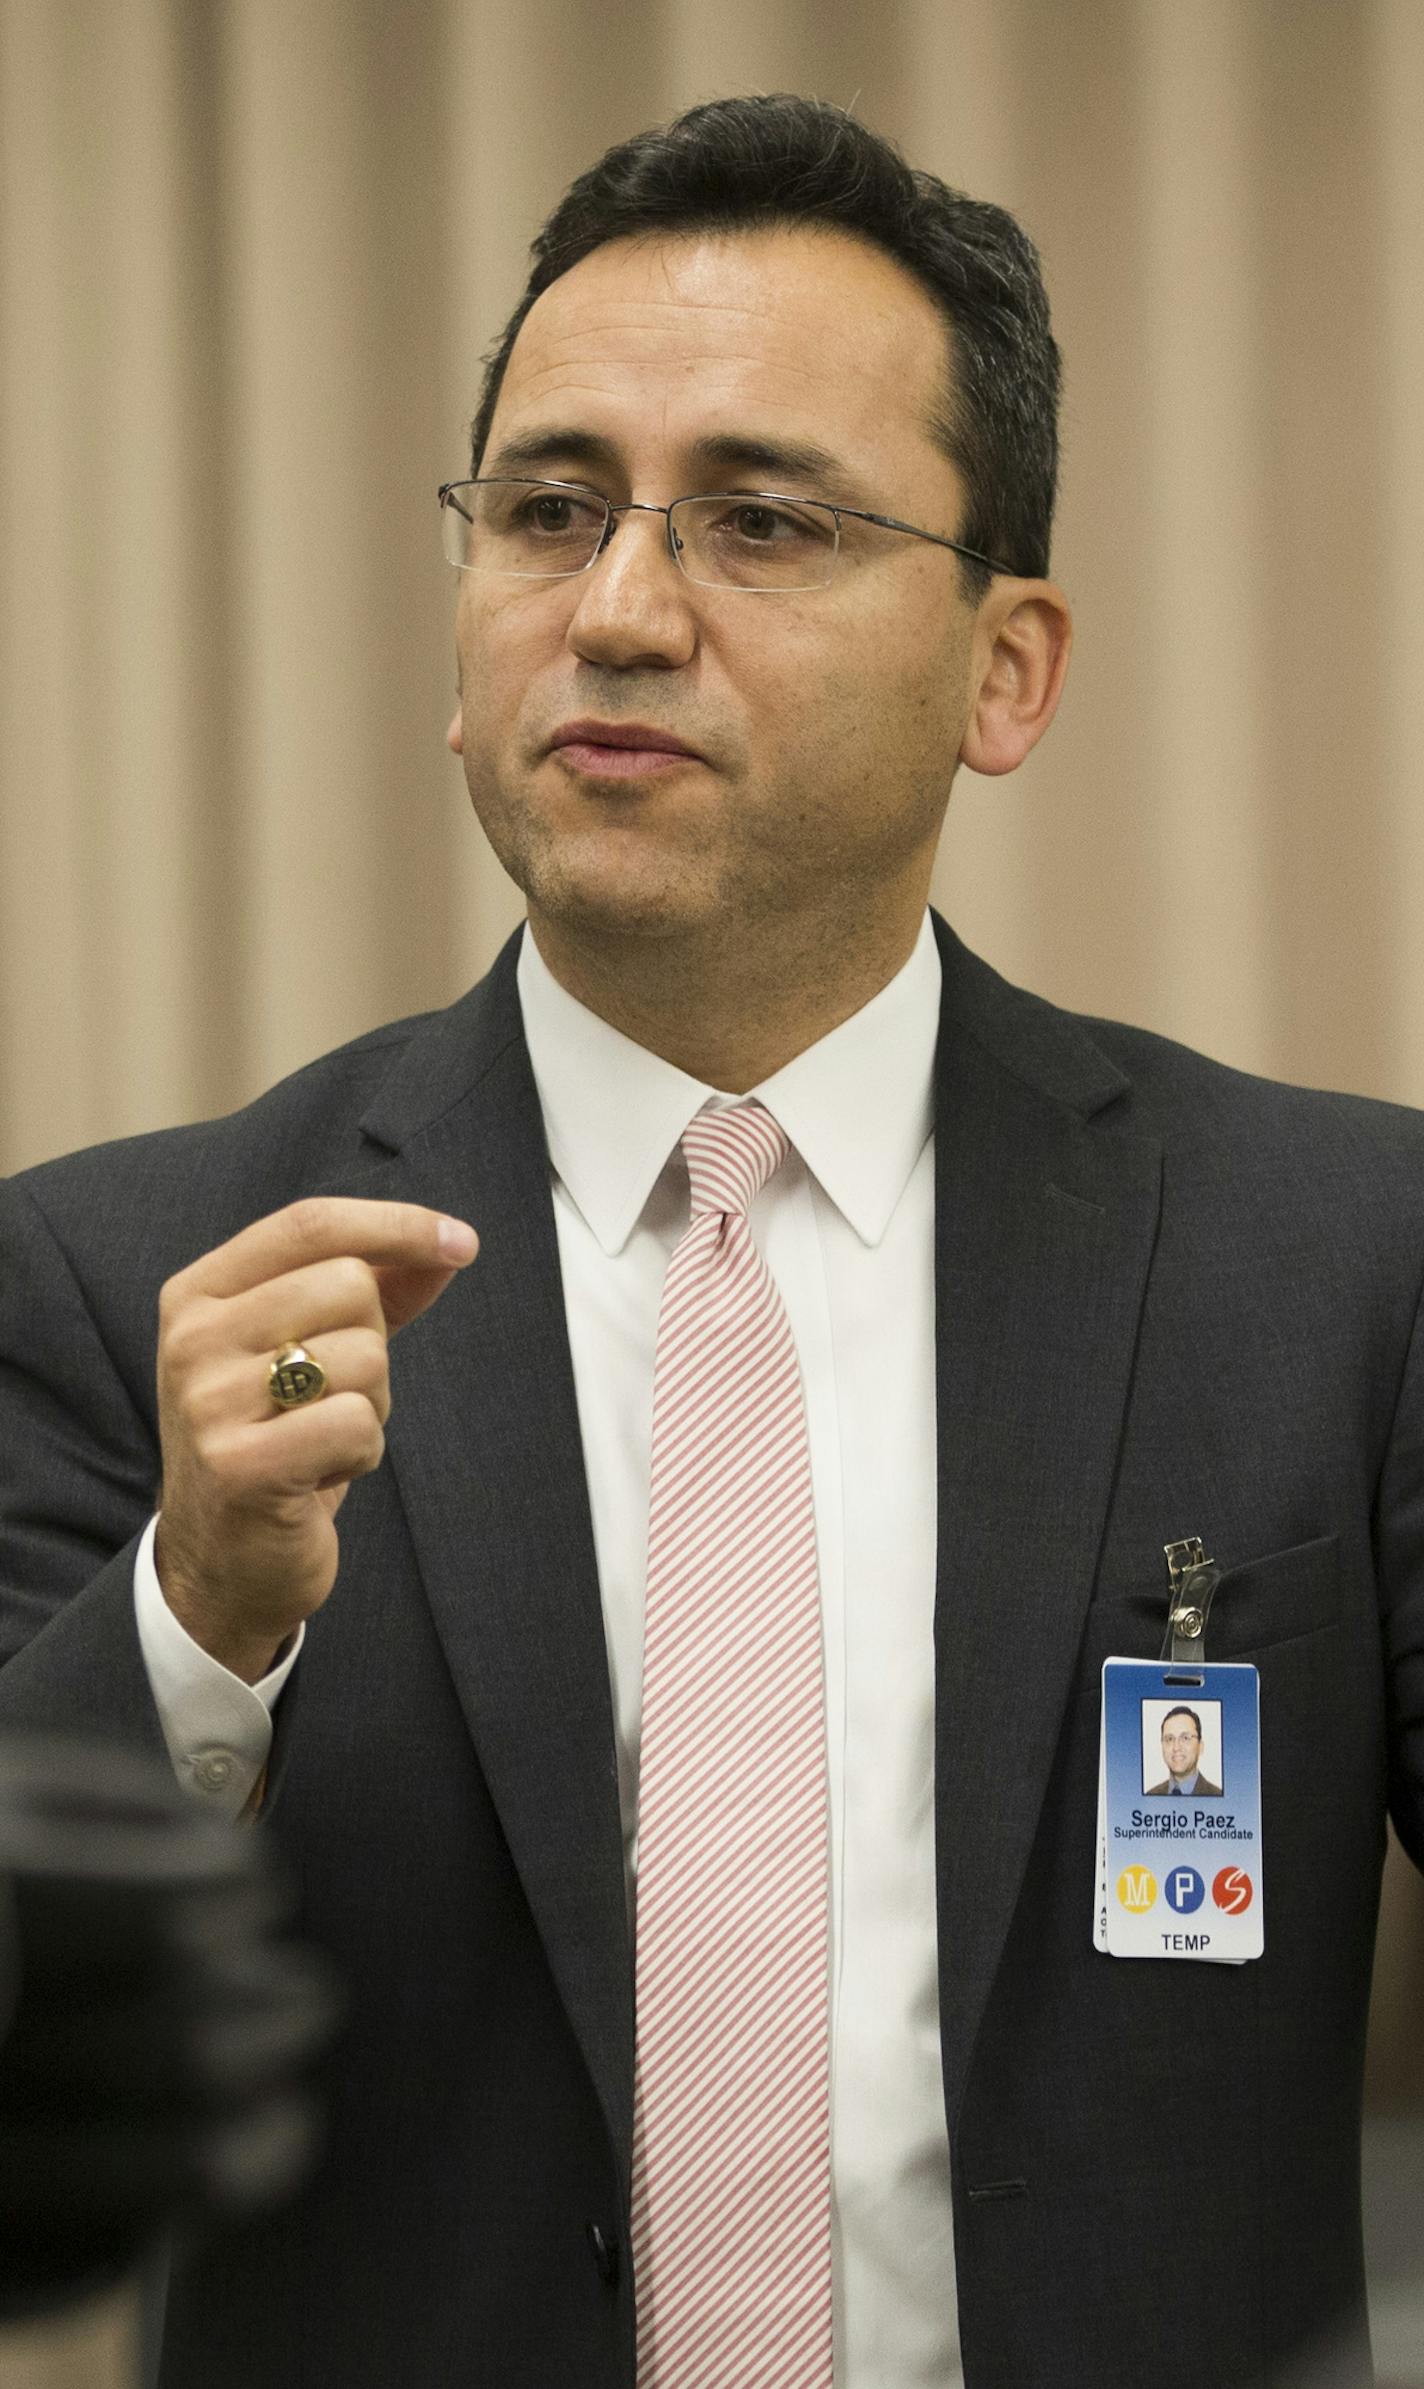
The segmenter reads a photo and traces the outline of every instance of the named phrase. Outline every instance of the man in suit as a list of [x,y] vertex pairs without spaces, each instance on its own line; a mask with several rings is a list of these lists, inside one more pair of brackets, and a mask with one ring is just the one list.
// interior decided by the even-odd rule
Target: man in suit
[[1188,1796],[1203,1798],[1221,1798],[1223,1788],[1204,1778],[1199,1769],[1202,1740],[1200,1716],[1193,1709],[1183,1706],[1168,1711],[1161,1725],[1161,1745],[1168,1776],[1146,1789],[1147,1797]]
[[[1185,2281],[1200,2389],[1363,2389],[1370,2377],[1358,2206],[1361,2063],[1387,1798],[1415,1856],[1424,1851],[1424,1126],[1411,1114],[1254,1082],[1135,1030],[1075,1019],[1005,985],[925,909],[931,861],[954,770],[1010,771],[1049,726],[1067,665],[1068,609],[1047,574],[1058,365],[1032,248],[1003,214],[951,194],[829,108],[780,99],[716,103],[610,154],[561,203],[485,388],[469,478],[444,496],[462,700],[452,732],[482,824],[528,899],[529,926],[450,1012],[365,1036],[234,1116],[35,1170],[5,1192],[0,1290],[7,1662],[0,1716],[102,1729],[168,1754],[195,1798],[261,1819],[298,1865],[308,1932],[341,1959],[353,1988],[324,2168],[288,2218],[179,2266],[167,2316],[164,2389],[481,2382],[519,2389],[736,2381],[844,2389],[1139,2389],[1180,2346]],[[670,1451],[660,1296],[693,1248],[737,1263],[798,1383],[784,1526],[800,1555],[813,1509],[820,1753],[769,1717],[730,1768],[699,1760],[691,1793],[742,1800],[722,1872],[660,1875],[642,1728],[645,1686],[674,1759],[712,1687],[667,1677]],[[1211,1651],[1261,1670],[1266,1955],[1242,1967],[1119,1962],[1092,1947],[1100,1668],[1107,1655],[1155,1656],[1169,1596],[1163,1545],[1199,1534],[1220,1564]],[[714,2058],[644,1967],[796,1841],[788,1800],[823,1848],[819,1899],[764,1902]],[[763,2039],[809,1950],[820,2092],[745,2114],[738,2031]],[[742,1590],[784,1582],[763,1484],[753,1548],[724,1569],[749,1704],[783,1660],[775,1627],[747,1643]],[[672,2246],[649,2182],[653,2106],[680,2062],[697,2077]],[[707,1200],[702,1139],[779,1150],[771,1177]],[[1296,1779],[1297,1735],[1328,1699],[1340,1753],[1327,1794]],[[700,2152],[733,2109],[743,2188],[699,2208]],[[1162,2221],[1154,2154],[1166,2133],[1187,2150],[1178,2223]],[[688,2311],[663,2313],[664,2267],[691,2257],[704,2285]],[[726,1531],[685,1477],[676,1488],[702,1536]],[[830,2332],[777,2355],[790,2310]],[[729,1354],[698,1309],[708,1379]]]

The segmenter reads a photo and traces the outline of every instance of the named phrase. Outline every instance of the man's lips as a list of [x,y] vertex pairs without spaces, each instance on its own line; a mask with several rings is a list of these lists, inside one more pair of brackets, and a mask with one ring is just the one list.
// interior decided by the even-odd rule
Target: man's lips
[[566,724],[554,733],[549,749],[573,769],[588,776],[623,778],[661,772],[687,760],[702,760],[698,752],[671,732],[653,725],[580,719]]

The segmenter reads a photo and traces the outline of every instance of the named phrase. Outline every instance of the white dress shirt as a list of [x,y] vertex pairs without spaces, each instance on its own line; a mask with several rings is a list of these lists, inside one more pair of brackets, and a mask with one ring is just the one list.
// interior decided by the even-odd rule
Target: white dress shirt
[[[824,1621],[832,1849],[832,2211],[836,2389],[955,2389],[960,2385],[947,2140],[939,2052],[933,1794],[933,1623],[936,1547],[932,1082],[941,972],[928,915],[909,962],[866,1007],[753,1091],[791,1139],[792,1153],[752,1205],[749,1226],[787,1305],[805,1392]],[[668,1259],[688,1220],[688,1185],[677,1141],[703,1105],[733,1102],[621,1035],[557,984],[526,930],[518,967],[519,994],[552,1163],[554,1207],[610,1668],[630,1911],[635,1908],[643,1615],[657,1311]],[[175,1767],[195,1795],[233,1815],[246,1803],[270,1748],[272,1707],[301,1648],[299,1636],[264,1683],[250,1689],[198,1649],[166,1608],[152,1567],[150,1531],[141,1554],[136,1589],[141,1640]]]

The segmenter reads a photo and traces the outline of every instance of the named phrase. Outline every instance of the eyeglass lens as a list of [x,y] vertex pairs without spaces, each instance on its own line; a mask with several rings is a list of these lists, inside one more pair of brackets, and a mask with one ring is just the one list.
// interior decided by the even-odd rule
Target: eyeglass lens
[[[702,584],[753,589],[808,589],[824,586],[830,579],[839,542],[835,510],[812,501],[794,501],[755,492],[680,499],[669,509],[675,554],[686,576]],[[453,485],[443,511],[446,555],[461,568],[529,578],[566,576],[588,568],[598,555],[611,519],[603,500],[554,483],[500,478]]]

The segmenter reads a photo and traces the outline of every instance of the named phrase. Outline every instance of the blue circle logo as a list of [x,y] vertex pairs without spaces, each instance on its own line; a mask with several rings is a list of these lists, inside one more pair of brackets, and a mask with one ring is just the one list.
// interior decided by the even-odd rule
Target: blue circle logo
[[1205,1895],[1205,1885],[1202,1877],[1192,1867],[1173,1867],[1166,1877],[1165,1893],[1170,1906],[1180,1914],[1190,1914],[1200,1907]]

